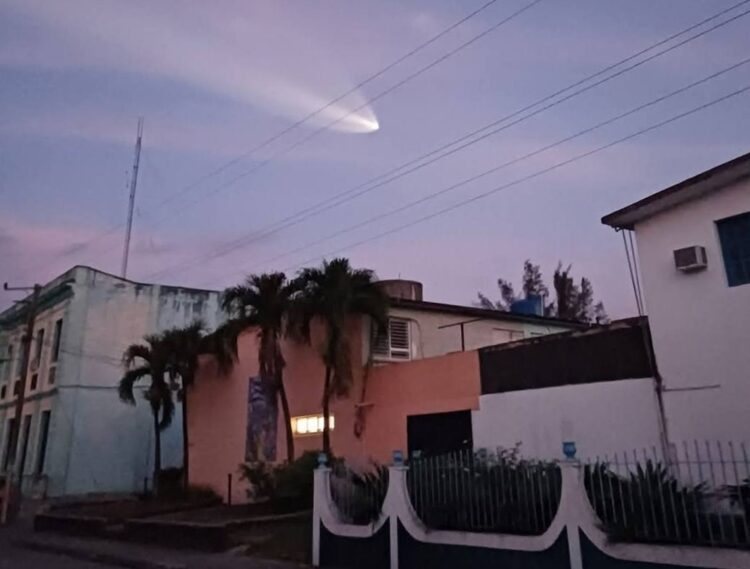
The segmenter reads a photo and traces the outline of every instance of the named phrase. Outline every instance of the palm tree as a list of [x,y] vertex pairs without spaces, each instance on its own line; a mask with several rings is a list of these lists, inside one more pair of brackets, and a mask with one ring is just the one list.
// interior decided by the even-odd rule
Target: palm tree
[[273,393],[279,394],[285,426],[287,455],[288,462],[294,461],[294,443],[288,399],[283,380],[283,372],[285,364],[280,342],[290,307],[291,299],[294,293],[293,286],[282,272],[248,276],[243,284],[226,289],[222,296],[222,307],[231,315],[246,326],[256,326],[258,330],[259,345],[258,352],[259,371],[262,381],[270,381]]
[[166,359],[166,371],[174,387],[179,377],[178,397],[182,405],[182,432],[183,454],[183,484],[186,491],[189,486],[189,444],[188,421],[188,391],[194,385],[199,363],[199,357],[205,346],[203,339],[204,324],[199,320],[183,328],[173,328],[162,333],[161,340],[164,347]]
[[333,396],[342,397],[348,395],[353,379],[350,338],[346,335],[346,324],[352,315],[368,315],[380,329],[384,328],[387,322],[388,297],[376,283],[373,271],[363,269],[353,269],[346,258],[337,258],[329,262],[324,261],[321,267],[303,269],[295,281],[298,292],[292,306],[291,318],[292,330],[306,340],[310,341],[310,327],[313,320],[318,319],[324,325],[325,339],[322,357],[326,368],[322,401],[324,421],[323,438],[323,451],[330,455],[330,401]]
[[152,412],[155,437],[153,487],[158,494],[158,482],[161,469],[161,432],[171,424],[175,409],[170,387],[165,380],[168,363],[167,351],[161,335],[149,335],[144,338],[146,344],[133,344],[126,349],[123,355],[123,363],[126,370],[118,385],[118,393],[121,400],[129,404],[135,405],[134,387],[137,382],[148,377],[152,380],[143,394],[149,404]]

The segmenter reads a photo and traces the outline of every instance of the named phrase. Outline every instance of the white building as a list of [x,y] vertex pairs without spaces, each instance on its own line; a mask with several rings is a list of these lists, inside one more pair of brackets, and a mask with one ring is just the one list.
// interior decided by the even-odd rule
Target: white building
[[[365,360],[369,359],[371,346],[373,361],[378,362],[393,362],[435,357],[454,352],[474,350],[484,347],[571,330],[587,328],[588,324],[529,313],[507,312],[470,306],[454,305],[423,300],[422,283],[399,279],[379,281],[390,298],[387,335],[376,339],[372,338],[369,321],[364,322],[363,339],[363,355]],[[541,303],[537,308],[541,311]]]
[[[42,287],[32,340],[20,434],[16,447],[11,449],[9,433],[19,425],[14,416],[17,397],[24,369],[22,340],[26,325],[26,303],[19,303],[0,313],[0,472],[10,469],[17,460],[23,462],[24,490],[29,493],[54,496],[79,494],[140,491],[152,474],[153,425],[148,405],[139,396],[134,407],[122,403],[118,398],[117,385],[123,374],[121,358],[126,346],[143,341],[144,335],[202,320],[213,329],[221,318],[217,292],[134,282],[87,267],[76,266]],[[180,405],[173,423],[162,435],[162,467],[180,466],[182,461],[182,439]]]
[[650,324],[656,360],[661,378],[668,437],[673,442],[697,439],[749,440],[750,434],[750,153],[740,157],[656,193],[604,217],[602,222],[620,231],[635,231],[643,298]]

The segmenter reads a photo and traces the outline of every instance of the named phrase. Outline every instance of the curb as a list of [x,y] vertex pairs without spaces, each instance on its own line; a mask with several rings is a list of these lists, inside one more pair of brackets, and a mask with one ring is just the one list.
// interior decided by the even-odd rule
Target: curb
[[74,547],[57,544],[43,543],[32,540],[17,539],[12,541],[12,545],[33,551],[60,554],[71,558],[101,563],[129,569],[186,569],[186,565],[166,562],[160,562],[143,559],[138,559],[114,554],[85,550]]

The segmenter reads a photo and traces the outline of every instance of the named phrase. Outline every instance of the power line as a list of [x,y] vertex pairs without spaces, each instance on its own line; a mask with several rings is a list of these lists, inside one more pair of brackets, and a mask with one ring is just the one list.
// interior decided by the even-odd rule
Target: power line
[[318,260],[384,237],[398,232],[493,195],[501,191],[536,178],[578,161],[596,154],[622,143],[692,115],[744,93],[750,90],[750,84],[728,94],[654,124],[591,150],[580,154],[523,177],[468,198],[412,221],[364,239],[327,252],[322,255],[318,255],[302,262],[282,269],[284,271],[289,271]]
[[[162,207],[177,198],[189,192],[198,186],[204,181],[223,172],[235,164],[261,150],[308,121],[369,83],[378,78],[476,16],[497,2],[499,0],[490,0],[450,25],[358,83],[352,88],[342,93],[322,106],[244,152],[239,156],[223,164],[194,181],[157,204],[156,208]],[[119,230],[125,225],[120,223],[76,247],[72,252],[80,251],[90,244],[98,242]],[[374,97],[361,106],[340,117],[334,122],[329,124],[320,131],[325,130],[373,102]],[[542,0],[536,0],[517,13],[510,15],[511,19]],[[251,171],[243,173],[240,177],[230,180],[227,184],[231,184],[256,170],[256,168]],[[392,91],[418,75],[414,76],[401,81],[398,87],[394,86],[388,92]],[[502,21],[480,35],[485,35],[505,22]],[[464,45],[453,51],[448,57],[469,45]],[[378,98],[385,96],[385,92],[378,95]],[[419,74],[427,70],[423,68]],[[271,161],[267,160],[263,165]],[[438,64],[433,62],[432,66]]]
[[[315,204],[257,231],[251,232],[197,259],[184,263],[179,263],[152,273],[150,277],[158,276],[191,266],[197,261],[215,259],[308,219],[338,206],[438,161],[508,128],[539,114],[544,111],[622,75],[652,60],[687,44],[750,13],[749,9],[695,34],[650,56],[552,102],[507,124],[502,124],[510,119],[516,117],[533,108],[610,71],[703,25],[750,1],[743,1],[713,15],[594,73],[503,117],[495,120],[480,128],[470,132],[425,154],[400,165],[382,174]],[[485,131],[498,125],[503,125],[486,133]],[[367,186],[374,182],[378,183],[368,188]],[[428,161],[421,163],[424,159],[431,157]],[[479,138],[471,138],[479,134]]]
[[[368,99],[362,104],[327,124],[320,127],[301,139],[286,147],[269,158],[261,162],[253,168],[242,173],[200,198],[204,199],[232,185],[237,181],[253,173],[273,161],[321,134],[354,113],[370,105],[426,72],[447,60],[451,57],[522,14],[544,0],[532,0],[531,2],[496,23],[490,27],[469,39],[428,64],[418,69],[378,94]],[[185,207],[191,207],[195,202]]]
[[[384,74],[404,61],[413,56],[436,41],[497,2],[497,0],[490,0],[484,4],[417,46],[358,83],[353,87],[275,134],[259,143],[239,156],[210,172],[201,178],[199,182],[222,172],[231,166],[252,155],[308,121]],[[167,204],[196,186],[196,182],[160,202],[157,207]],[[340,119],[341,120],[360,109],[355,109]]]
[[[313,241],[260,262],[261,267],[329,240],[351,232],[434,199],[510,166],[541,154],[575,139],[616,122],[715,79],[750,63],[750,58],[745,58],[739,62],[686,85],[612,117],[519,157],[507,161],[432,193],[385,212],[377,214],[365,220],[329,234],[317,240]],[[243,271],[234,271],[231,275],[239,274]]]

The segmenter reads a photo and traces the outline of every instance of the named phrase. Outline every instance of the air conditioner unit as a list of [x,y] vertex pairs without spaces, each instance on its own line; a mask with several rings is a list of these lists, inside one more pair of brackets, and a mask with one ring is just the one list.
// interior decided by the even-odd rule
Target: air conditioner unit
[[679,249],[673,251],[676,268],[683,272],[691,272],[701,270],[707,268],[707,260],[705,247],[700,246],[693,246]]

